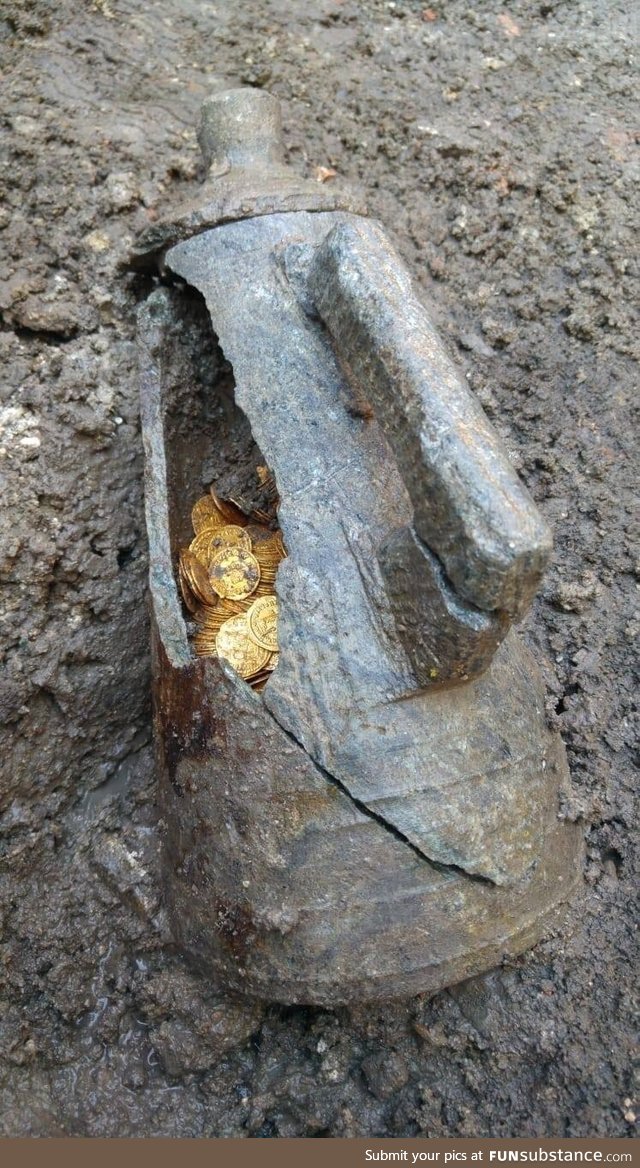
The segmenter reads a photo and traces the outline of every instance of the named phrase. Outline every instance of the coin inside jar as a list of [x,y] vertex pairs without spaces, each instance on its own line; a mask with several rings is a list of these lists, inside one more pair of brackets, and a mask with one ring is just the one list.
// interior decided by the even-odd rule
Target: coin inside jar
[[231,618],[224,623],[218,632],[215,643],[218,656],[226,661],[245,681],[261,671],[269,660],[270,656],[269,651],[258,645],[251,637],[246,613]]
[[203,530],[208,528],[217,527],[227,522],[218,508],[213,498],[209,494],[199,499],[194,505],[191,512],[191,519],[193,528],[196,535]]
[[277,598],[273,595],[258,598],[247,612],[247,618],[250,634],[257,644],[273,653],[278,650],[277,627]]
[[199,560],[201,564],[208,568],[211,556],[211,541],[215,534],[217,529],[207,528],[203,528],[195,537],[190,544],[188,550]]
[[260,567],[254,555],[242,546],[223,547],[209,559],[209,578],[212,587],[219,596],[237,600],[246,598],[254,592],[260,582]]
[[181,593],[186,606],[191,615],[197,620],[199,614],[202,607],[201,603],[194,594],[189,581],[184,570],[181,560],[178,566],[178,577]]
[[187,549],[182,549],[180,555],[180,569],[196,599],[208,605],[217,604],[217,596],[210,583],[207,570],[193,553]]
[[245,526],[248,521],[247,515],[232,500],[224,499],[216,493],[212,485],[210,492],[214,505],[223,517],[222,522],[233,525]]
[[252,548],[251,540],[245,529],[237,525],[226,524],[211,532],[211,541],[209,545],[209,552],[210,556],[222,548],[233,546],[241,546],[250,552]]
[[[245,499],[219,496],[212,486],[210,494],[197,500],[191,514],[194,536],[189,547],[179,550],[177,575],[184,602],[195,624],[192,643],[195,654],[200,657],[223,656],[255,691],[262,692],[278,662],[275,581],[278,567],[287,554],[275,516],[278,495],[273,478],[267,468],[258,468],[258,478],[263,488],[268,479],[270,486],[265,511],[253,505],[251,495]],[[221,630],[236,617],[242,617],[244,623],[229,625],[220,640],[221,652],[216,641]],[[251,627],[249,613],[258,600],[269,602],[257,606]]]

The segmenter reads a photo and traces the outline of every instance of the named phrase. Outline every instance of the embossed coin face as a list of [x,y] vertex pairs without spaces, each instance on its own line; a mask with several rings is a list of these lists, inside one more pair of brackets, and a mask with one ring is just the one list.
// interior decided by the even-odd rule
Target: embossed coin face
[[207,528],[218,527],[228,522],[223,516],[211,495],[207,495],[199,499],[192,508],[191,517],[193,528],[196,534]]
[[254,592],[260,582],[260,567],[254,555],[242,546],[224,547],[209,559],[209,577],[212,587],[219,596],[237,600],[246,598]]
[[261,671],[269,659],[270,655],[268,651],[259,645],[251,638],[246,613],[231,618],[222,625],[216,637],[216,649],[218,656],[224,659],[245,681]]
[[237,525],[226,524],[211,532],[210,555],[224,547],[239,546],[245,547],[248,551],[252,550],[250,537],[246,533],[245,529]]
[[273,596],[264,596],[255,601],[247,613],[247,618],[250,634],[257,644],[274,654],[278,650],[277,629],[277,598]]

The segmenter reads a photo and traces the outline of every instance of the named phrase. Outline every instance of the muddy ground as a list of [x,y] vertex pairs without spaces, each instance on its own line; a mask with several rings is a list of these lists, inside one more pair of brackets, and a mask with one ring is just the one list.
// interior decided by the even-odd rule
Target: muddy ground
[[[635,692],[629,664],[638,615],[631,532],[631,403],[637,330],[630,311],[634,248],[633,30],[626,3],[547,0],[513,3],[398,0],[217,0],[94,0],[8,0],[0,26],[5,83],[1,280],[2,412],[2,871],[0,887],[0,1132],[4,1135],[172,1136],[413,1135],[625,1135],[635,1116],[631,1075],[633,927],[630,757]],[[447,342],[493,420],[556,534],[556,556],[524,634],[542,662],[555,718],[569,750],[573,788],[568,814],[583,820],[588,847],[584,887],[563,928],[521,959],[453,990],[402,1006],[346,1011],[270,1008],[249,1013],[228,1005],[173,953],[159,894],[149,702],[148,630],[134,308],[149,286],[120,269],[134,233],[191,190],[200,170],[194,130],[199,103],[210,90],[238,83],[267,87],[282,98],[290,161],[308,176],[322,165],[360,184],[415,273]]]

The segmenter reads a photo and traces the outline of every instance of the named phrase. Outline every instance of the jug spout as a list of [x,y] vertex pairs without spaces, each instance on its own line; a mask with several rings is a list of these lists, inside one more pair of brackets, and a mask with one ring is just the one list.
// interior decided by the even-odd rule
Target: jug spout
[[286,171],[282,138],[282,120],[279,100],[264,91],[239,88],[212,95],[202,104],[198,140],[205,164],[215,178],[234,168],[242,168],[274,178]]

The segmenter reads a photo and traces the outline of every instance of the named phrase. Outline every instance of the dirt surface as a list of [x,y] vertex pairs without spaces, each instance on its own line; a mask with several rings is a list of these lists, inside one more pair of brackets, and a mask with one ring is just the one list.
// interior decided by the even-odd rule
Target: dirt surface
[[[416,3],[411,0],[248,0],[244,3],[16,0],[5,5],[0,30],[5,82],[1,281],[3,383],[1,393],[3,647],[0,922],[0,1130],[3,1135],[175,1136],[410,1135],[617,1135],[631,1133],[635,1113],[631,1077],[633,929],[630,755],[635,691],[629,663],[638,617],[631,530],[631,401],[637,328],[630,311],[634,246],[633,30],[623,2]],[[373,213],[393,231],[448,342],[556,533],[556,557],[524,633],[544,667],[553,712],[569,750],[574,793],[566,813],[584,820],[588,849],[584,888],[562,930],[518,961],[428,1000],[362,1010],[246,1009],[225,1000],[186,968],[171,946],[160,898],[150,732],[146,576],[133,310],[151,284],[120,269],[134,233],[192,189],[200,167],[194,131],[199,103],[210,90],[241,83],[267,87],[282,98],[290,160],[304,174],[327,167],[365,187]]]

